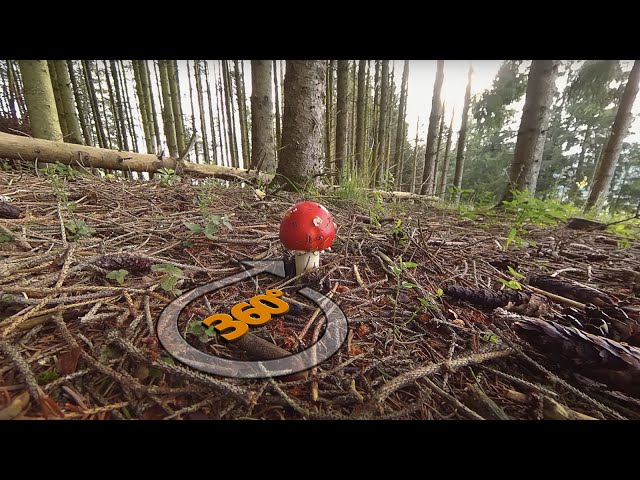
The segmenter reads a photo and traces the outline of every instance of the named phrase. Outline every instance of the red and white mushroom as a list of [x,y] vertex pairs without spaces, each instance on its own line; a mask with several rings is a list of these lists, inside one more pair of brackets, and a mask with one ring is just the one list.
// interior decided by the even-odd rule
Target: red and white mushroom
[[331,214],[324,206],[312,201],[305,201],[297,204],[288,209],[283,218],[280,227],[280,239],[284,247],[295,252],[296,275],[318,268],[320,263],[320,253],[332,246],[336,232],[336,225]]

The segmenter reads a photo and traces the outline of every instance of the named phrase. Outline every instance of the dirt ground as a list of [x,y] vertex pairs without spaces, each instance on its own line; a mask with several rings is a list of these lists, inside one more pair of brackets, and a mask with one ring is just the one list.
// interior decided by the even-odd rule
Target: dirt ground
[[[35,419],[346,419],[640,419],[640,333],[636,285],[640,272],[638,244],[620,244],[619,239],[605,232],[531,227],[522,245],[504,249],[509,229],[497,211],[469,219],[427,200],[371,200],[370,206],[336,194],[308,197],[286,192],[258,196],[251,186],[180,183],[174,185],[82,176],[76,179],[0,171],[0,195],[7,197],[0,211],[0,281],[0,418]],[[179,318],[179,328],[190,345],[209,354],[228,359],[261,359],[256,351],[240,347],[201,327],[200,320],[212,313],[229,311],[230,307],[268,289],[282,289],[291,311],[251,330],[251,334],[294,354],[306,349],[324,333],[324,316],[296,291],[307,285],[332,298],[348,318],[349,335],[337,353],[300,377],[245,380],[208,375],[175,361],[158,342],[155,325],[164,308],[179,294],[243,270],[240,260],[288,258],[277,235],[284,210],[302,199],[319,201],[332,212],[339,229],[332,250],[323,254],[319,272],[298,278],[279,278],[266,273],[223,288],[190,304]]]

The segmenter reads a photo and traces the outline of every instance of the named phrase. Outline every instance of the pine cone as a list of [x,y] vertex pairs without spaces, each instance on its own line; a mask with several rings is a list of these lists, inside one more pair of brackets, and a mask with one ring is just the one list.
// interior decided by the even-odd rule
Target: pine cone
[[526,318],[515,323],[514,327],[517,334],[546,355],[569,368],[575,369],[586,376],[605,383],[624,392],[635,394],[640,394],[640,349],[605,338],[587,333],[571,327],[566,327],[555,322],[532,318]]
[[529,280],[530,285],[552,293],[555,293],[564,297],[586,303],[592,303],[600,306],[607,305],[611,305],[615,303],[613,299],[606,294],[596,289],[564,281],[554,277],[542,276],[532,276]]
[[525,292],[512,291],[496,292],[491,290],[468,288],[457,285],[450,285],[443,290],[445,294],[454,298],[467,301],[471,303],[489,308],[494,308],[506,306],[510,302],[517,305],[527,303],[531,295]]
[[9,219],[18,219],[21,214],[21,210],[18,208],[6,202],[0,202],[0,218]]
[[130,273],[137,274],[143,274],[149,272],[153,262],[145,258],[139,257],[134,254],[125,254],[106,255],[97,259],[94,264],[99,267],[108,270],[118,270],[122,269],[126,270]]

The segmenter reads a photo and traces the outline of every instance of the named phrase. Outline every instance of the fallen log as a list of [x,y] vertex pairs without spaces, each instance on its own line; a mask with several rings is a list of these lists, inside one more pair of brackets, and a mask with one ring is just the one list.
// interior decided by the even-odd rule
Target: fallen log
[[[115,170],[155,173],[163,168],[176,170],[178,163],[177,159],[169,157],[159,159],[157,155],[114,150],[46,140],[9,134],[0,132],[0,159],[21,160],[32,162],[54,163],[58,162],[68,165],[77,165]],[[249,180],[257,178],[268,183],[273,179],[273,175],[238,168],[194,163],[182,160],[180,164],[184,173],[201,177],[214,177],[229,180]]]

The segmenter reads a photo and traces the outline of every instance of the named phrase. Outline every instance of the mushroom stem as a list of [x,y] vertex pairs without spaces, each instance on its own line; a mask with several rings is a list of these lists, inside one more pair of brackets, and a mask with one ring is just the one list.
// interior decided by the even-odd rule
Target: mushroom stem
[[320,264],[320,251],[314,251],[312,252],[295,252],[296,275],[299,275],[305,272],[311,271],[318,268]]

